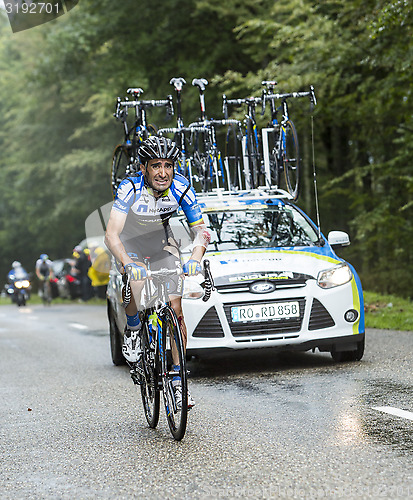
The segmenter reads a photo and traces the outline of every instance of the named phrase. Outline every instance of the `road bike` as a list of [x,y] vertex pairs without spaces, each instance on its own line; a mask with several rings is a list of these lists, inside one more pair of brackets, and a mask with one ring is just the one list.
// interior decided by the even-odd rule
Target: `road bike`
[[42,298],[43,305],[47,306],[51,305],[52,299],[52,288],[51,277],[43,277],[45,278],[40,281],[39,287],[39,291]]
[[[169,303],[165,280],[170,276],[182,274],[182,269],[162,269],[155,271],[150,271],[150,259],[145,259],[145,263],[148,269],[144,288],[146,308],[141,314],[142,326],[140,330],[142,357],[140,363],[129,363],[131,377],[134,383],[139,386],[146,419],[150,428],[155,428],[159,422],[160,404],[160,391],[163,395],[163,400],[169,427],[173,437],[178,441],[183,438],[186,430],[188,414],[188,387],[185,348],[183,342],[181,329],[175,313]],[[201,285],[204,289],[203,301],[208,300],[213,289],[213,280],[209,266],[209,261],[205,260],[203,273],[205,281]],[[131,301],[130,270],[129,266],[125,266],[124,283],[124,306]],[[176,378],[180,380],[182,399],[180,405],[175,396],[174,382]],[[173,360],[179,360],[179,365],[173,369]]]
[[224,165],[221,153],[217,146],[216,125],[223,125],[222,121],[212,120],[207,119],[204,93],[208,82],[205,78],[194,78],[191,84],[199,89],[199,95],[201,114],[200,119],[196,122],[190,124],[189,127],[192,131],[192,141],[194,145],[193,156],[194,169],[196,169],[196,179],[200,184],[203,192],[209,191],[213,188],[214,182],[216,187],[225,187],[230,188],[229,179],[229,170],[224,174]]
[[[228,116],[228,105],[240,105],[244,104],[247,108],[247,112],[244,118],[241,138],[241,150],[243,166],[245,189],[251,189],[258,188],[264,180],[264,175],[259,135],[255,115],[255,110],[258,105],[262,103],[262,97],[254,97],[230,99],[224,94],[223,97],[223,112],[226,119]],[[236,140],[239,140],[236,135]]]
[[234,185],[232,181],[234,169],[231,168],[230,160],[228,156],[223,156],[217,144],[217,134],[216,127],[228,126],[232,127],[240,123],[238,120],[227,119],[216,120],[207,118],[204,93],[208,82],[205,78],[193,79],[192,85],[198,87],[200,103],[201,115],[198,121],[190,124],[188,127],[192,130],[191,138],[194,145],[193,156],[193,165],[197,172],[194,176],[201,186],[203,192],[211,191],[213,187],[231,190]]
[[[301,162],[298,137],[295,126],[290,118],[287,100],[293,98],[309,97],[311,106],[316,105],[316,99],[313,85],[310,87],[310,91],[303,92],[281,93],[274,93],[274,89],[277,82],[273,81],[264,81],[261,83],[267,87],[264,89],[262,99],[264,112],[267,100],[270,104],[271,117],[270,126],[261,130],[263,150],[265,181],[266,186],[278,188],[280,184],[281,177],[284,176],[287,190],[295,201],[298,199],[300,190]],[[277,107],[276,100],[281,100],[281,105]],[[281,113],[281,120],[278,119],[278,113]]]
[[186,133],[190,132],[189,128],[185,127],[184,124],[182,114],[182,91],[183,87],[186,83],[185,79],[181,77],[171,78],[170,83],[174,87],[176,94],[177,116],[176,127],[169,127],[158,129],[158,135],[162,136],[166,134],[173,134],[173,140],[177,145],[181,152],[180,158],[178,160],[177,171],[186,177],[192,182],[191,158],[188,154],[187,145]]
[[[146,110],[151,107],[166,107],[167,117],[174,115],[172,95],[168,95],[167,99],[159,100],[139,100],[139,98],[144,91],[140,88],[130,88],[126,91],[134,98],[130,102],[127,98],[122,101],[118,96],[114,115],[116,119],[122,122],[124,134],[124,139],[121,144],[117,145],[114,151],[112,162],[111,179],[113,196],[115,196],[117,188],[121,181],[126,177],[135,173],[139,170],[139,165],[138,150],[140,143],[147,139],[149,136],[158,134],[155,126],[147,123]],[[135,112],[134,120],[132,126],[129,126],[127,121],[129,108],[134,108]]]

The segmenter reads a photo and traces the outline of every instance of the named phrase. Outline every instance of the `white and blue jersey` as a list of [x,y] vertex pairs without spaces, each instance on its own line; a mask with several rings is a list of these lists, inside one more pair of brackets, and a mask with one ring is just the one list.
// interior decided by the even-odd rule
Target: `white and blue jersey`
[[143,251],[150,251],[149,255],[159,252],[161,246],[156,242],[164,243],[172,235],[168,223],[171,216],[181,207],[187,219],[190,227],[203,221],[202,212],[197,202],[195,193],[188,180],[180,174],[176,174],[169,189],[164,192],[159,198],[155,198],[152,189],[145,184],[143,173],[139,172],[136,176],[126,178],[119,185],[114,203],[113,209],[127,215],[126,221],[120,237],[127,251],[134,251],[137,247]]

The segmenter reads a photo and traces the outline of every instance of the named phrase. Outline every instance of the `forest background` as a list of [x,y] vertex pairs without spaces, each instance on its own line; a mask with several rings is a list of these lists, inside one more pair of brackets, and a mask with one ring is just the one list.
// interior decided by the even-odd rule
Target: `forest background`
[[[314,111],[314,138],[322,233],[335,229],[346,230],[353,244],[339,253],[359,270],[365,289],[411,297],[413,268],[413,172],[411,166],[413,146],[413,35],[413,4],[405,0],[225,0],[122,0],[83,0],[71,11],[57,20],[13,34],[5,13],[0,11],[0,275],[4,280],[13,260],[19,260],[31,271],[40,253],[46,252],[53,259],[70,256],[74,246],[85,237],[84,221],[89,214],[111,200],[110,168],[113,149],[122,137],[122,129],[112,116],[117,95],[123,97],[128,86],[142,86],[145,98],[161,99],[172,92],[169,79],[180,75],[188,81],[183,94],[183,115],[186,123],[200,115],[196,91],[189,83],[196,77],[210,80],[206,95],[208,116],[216,118],[222,117],[222,93],[231,98],[261,94],[261,80],[277,79],[279,92],[307,90],[311,83],[315,87],[318,103]],[[315,218],[309,102],[291,100],[290,112],[298,130],[304,164],[303,190],[298,204]],[[150,121],[165,127],[164,114],[149,111]]]

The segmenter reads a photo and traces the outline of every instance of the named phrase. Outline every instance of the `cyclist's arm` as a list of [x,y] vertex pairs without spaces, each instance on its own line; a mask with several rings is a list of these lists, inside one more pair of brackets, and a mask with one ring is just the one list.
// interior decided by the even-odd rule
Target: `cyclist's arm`
[[193,249],[191,259],[196,260],[200,262],[205,253],[207,247],[210,241],[210,234],[202,218],[201,220],[189,226],[194,232],[195,236],[193,244]]
[[123,229],[126,219],[127,215],[115,209],[112,209],[107,226],[105,237],[105,243],[108,248],[112,254],[117,260],[121,262],[123,266],[133,262],[127,253],[121,240],[119,236]]

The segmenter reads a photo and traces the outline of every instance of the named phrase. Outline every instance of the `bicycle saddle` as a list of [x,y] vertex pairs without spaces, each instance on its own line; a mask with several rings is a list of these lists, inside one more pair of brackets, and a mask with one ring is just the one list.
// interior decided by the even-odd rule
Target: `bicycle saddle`
[[196,78],[192,80],[192,85],[194,86],[198,86],[201,91],[204,91],[206,87],[207,84],[208,86],[208,82],[206,79],[202,78],[198,79]]

